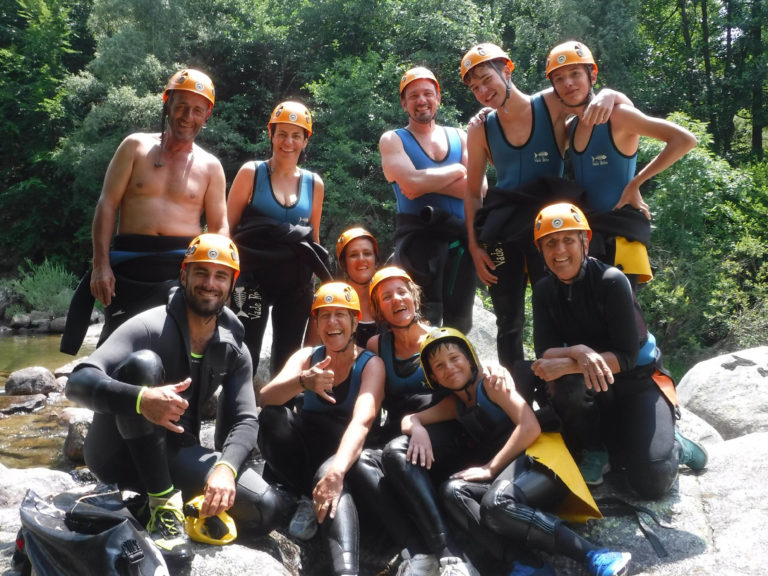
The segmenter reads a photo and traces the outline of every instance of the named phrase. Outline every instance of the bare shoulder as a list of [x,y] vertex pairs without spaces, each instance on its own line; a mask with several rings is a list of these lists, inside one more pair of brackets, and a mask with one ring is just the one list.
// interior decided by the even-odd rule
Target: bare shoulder
[[390,149],[394,146],[401,145],[401,141],[395,130],[390,130],[385,132],[384,132],[380,138],[379,143],[380,147],[386,147]]
[[209,169],[223,169],[220,160],[215,156],[198,145],[194,143],[194,152],[196,161],[197,161],[204,165]]

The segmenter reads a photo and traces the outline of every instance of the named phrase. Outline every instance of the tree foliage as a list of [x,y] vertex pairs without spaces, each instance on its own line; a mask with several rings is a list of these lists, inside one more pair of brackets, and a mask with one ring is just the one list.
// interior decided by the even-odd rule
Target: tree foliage
[[[322,174],[327,188],[320,239],[330,248],[343,227],[360,223],[375,232],[385,253],[392,247],[394,197],[381,172],[377,140],[384,131],[406,123],[397,94],[399,77],[409,65],[426,64],[439,76],[442,91],[441,124],[460,125],[478,108],[458,74],[458,59],[477,41],[500,42],[515,60],[514,83],[529,93],[546,87],[544,64],[548,49],[573,37],[589,44],[599,63],[599,84],[625,91],[640,109],[657,117],[680,111],[686,115],[672,117],[694,129],[701,144],[682,161],[644,187],[655,215],[652,253],[657,278],[640,293],[651,324],[667,351],[686,363],[720,348],[758,343],[767,319],[766,278],[768,169],[762,160],[768,84],[767,8],[762,0],[433,0],[0,0],[0,152],[4,161],[0,184],[0,246],[5,270],[13,270],[26,258],[64,263],[77,273],[86,268],[90,255],[90,223],[106,167],[119,142],[132,131],[160,131],[162,87],[174,71],[185,65],[209,71],[217,86],[215,112],[197,141],[221,159],[229,183],[243,162],[270,154],[265,125],[272,108],[283,99],[306,101],[316,119],[306,167]],[[641,161],[648,161],[658,150],[658,143],[642,141]]]

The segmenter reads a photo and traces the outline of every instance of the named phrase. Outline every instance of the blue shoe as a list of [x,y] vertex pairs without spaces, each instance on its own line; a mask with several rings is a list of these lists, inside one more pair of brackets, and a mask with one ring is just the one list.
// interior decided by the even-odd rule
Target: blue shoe
[[603,450],[583,450],[581,458],[578,467],[586,484],[592,486],[600,486],[603,482],[603,475],[610,471],[610,467],[609,456],[607,452]]
[[511,571],[508,576],[556,576],[553,567],[548,563],[544,563],[541,567],[537,568],[523,564],[515,560],[512,571]]
[[631,554],[624,552],[616,552],[606,549],[601,549],[588,552],[585,564],[586,568],[592,576],[623,576],[627,574],[629,562],[631,559]]
[[675,439],[681,447],[680,464],[697,471],[702,470],[706,467],[708,460],[708,455],[705,449],[699,444],[683,436],[676,429],[675,434]]

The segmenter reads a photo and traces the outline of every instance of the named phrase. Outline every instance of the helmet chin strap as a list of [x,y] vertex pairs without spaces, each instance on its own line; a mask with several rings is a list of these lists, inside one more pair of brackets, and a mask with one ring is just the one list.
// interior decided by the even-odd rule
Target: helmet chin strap
[[589,92],[586,97],[582,102],[575,104],[569,104],[564,101],[557,91],[553,84],[553,89],[555,94],[564,106],[570,108],[579,108],[588,105],[595,96],[593,87],[590,88]]

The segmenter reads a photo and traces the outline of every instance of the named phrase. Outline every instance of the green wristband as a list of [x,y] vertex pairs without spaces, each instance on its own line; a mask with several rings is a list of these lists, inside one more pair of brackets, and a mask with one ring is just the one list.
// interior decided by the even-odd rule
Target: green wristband
[[136,403],[136,412],[137,414],[141,414],[141,412],[140,405],[142,397],[147,388],[146,386],[142,386],[137,396]]

